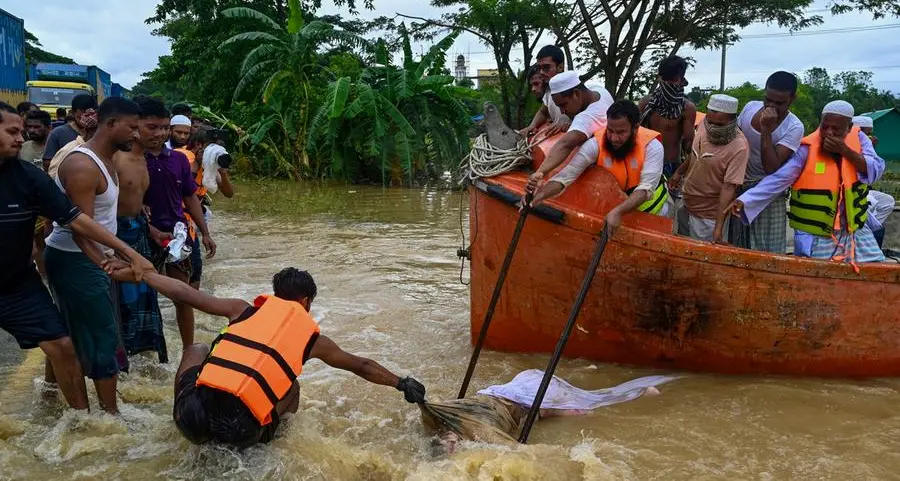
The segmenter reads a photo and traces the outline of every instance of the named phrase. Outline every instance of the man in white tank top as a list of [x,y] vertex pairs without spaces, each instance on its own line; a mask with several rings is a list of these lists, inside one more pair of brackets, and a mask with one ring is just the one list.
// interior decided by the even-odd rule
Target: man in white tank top
[[[110,278],[99,266],[109,253],[97,244],[73,234],[66,226],[54,225],[53,231],[47,239],[46,263],[49,283],[61,312],[66,320],[84,374],[94,381],[101,408],[111,413],[117,413],[116,392],[117,373],[121,370],[127,370],[127,358],[121,344],[117,321],[117,302],[113,301]],[[93,137],[63,160],[58,170],[57,185],[83,213],[114,235],[117,228],[118,178],[113,157],[116,152],[130,150],[132,144],[138,137],[139,106],[131,101],[123,98],[108,98],[98,109],[98,129]]]

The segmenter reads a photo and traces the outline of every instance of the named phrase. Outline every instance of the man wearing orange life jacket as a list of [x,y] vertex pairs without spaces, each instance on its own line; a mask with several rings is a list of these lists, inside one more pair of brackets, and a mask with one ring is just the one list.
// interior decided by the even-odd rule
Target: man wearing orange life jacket
[[532,206],[559,194],[588,168],[597,165],[610,171],[629,197],[607,214],[606,221],[611,231],[619,226],[623,215],[636,210],[658,215],[669,216],[675,212],[668,194],[663,176],[664,152],[659,133],[640,126],[640,111],[632,101],[621,100],[612,104],[607,111],[607,125],[581,146],[575,157],[556,175],[536,191]]
[[[183,303],[210,314],[227,317],[230,323],[215,340],[211,350],[205,345],[195,344],[186,347],[176,375],[173,417],[178,428],[186,438],[197,444],[213,440],[243,448],[261,442],[269,442],[273,437],[282,417],[297,410],[299,399],[298,377],[306,360],[318,358],[330,366],[349,371],[373,383],[393,387],[402,392],[407,403],[425,402],[425,387],[413,378],[400,378],[373,360],[349,354],[320,332],[319,326],[308,313],[317,290],[314,280],[307,272],[287,267],[273,277],[274,296],[259,296],[252,305],[242,300],[217,298],[151,271],[144,274],[144,281],[174,301]],[[130,269],[126,264],[106,265],[118,275]]]
[[869,138],[852,125],[853,106],[839,99],[824,106],[819,129],[802,140],[801,146],[785,165],[739,197],[729,209],[747,225],[773,200],[790,187],[791,193],[789,219],[794,230],[794,255],[851,262],[878,262],[885,260],[870,227],[866,225],[869,186],[878,180],[884,172],[885,162],[876,154]]

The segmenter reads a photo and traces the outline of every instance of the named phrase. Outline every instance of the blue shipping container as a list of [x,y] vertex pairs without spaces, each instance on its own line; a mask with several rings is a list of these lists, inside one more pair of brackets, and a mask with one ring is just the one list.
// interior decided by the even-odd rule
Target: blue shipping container
[[19,93],[24,96],[26,76],[26,71],[24,49],[24,21],[3,10],[0,10],[0,90]]
[[88,67],[82,65],[49,63],[38,63],[35,69],[35,76],[34,80],[61,81],[84,83],[90,84],[88,73]]
[[127,97],[128,90],[118,83],[112,83],[111,88],[111,97]]

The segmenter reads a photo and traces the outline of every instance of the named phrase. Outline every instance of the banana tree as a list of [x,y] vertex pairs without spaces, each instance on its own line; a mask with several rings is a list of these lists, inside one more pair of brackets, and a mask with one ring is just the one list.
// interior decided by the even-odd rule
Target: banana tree
[[257,134],[250,138],[259,142],[274,129],[283,137],[286,154],[290,156],[289,168],[284,165],[282,154],[276,158],[280,170],[290,170],[289,175],[297,177],[309,171],[310,167],[305,153],[312,79],[321,74],[327,73],[318,61],[318,49],[328,46],[365,47],[368,43],[360,37],[338,29],[326,22],[320,20],[304,23],[299,0],[289,0],[289,16],[285,25],[281,25],[270,17],[254,9],[243,7],[228,8],[220,13],[225,17],[253,20],[260,26],[259,30],[244,32],[233,36],[220,44],[218,48],[223,49],[240,42],[251,42],[259,44],[244,57],[239,75],[240,79],[233,93],[233,102],[250,93],[254,99],[258,98],[270,108],[270,113],[249,129]]

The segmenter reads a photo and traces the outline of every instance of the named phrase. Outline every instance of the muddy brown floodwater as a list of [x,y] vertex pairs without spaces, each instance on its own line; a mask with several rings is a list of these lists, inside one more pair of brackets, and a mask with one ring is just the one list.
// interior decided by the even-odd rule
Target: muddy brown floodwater
[[[152,358],[136,357],[120,385],[122,417],[66,412],[58,403],[42,400],[39,381],[43,359],[37,350],[21,355],[4,338],[0,346],[0,479],[126,479],[456,480],[735,479],[820,479],[851,480],[900,478],[900,380],[851,381],[754,377],[728,377],[692,374],[661,387],[662,395],[600,409],[587,417],[547,419],[537,424],[529,446],[510,447],[467,442],[451,457],[434,457],[414,406],[405,403],[400,393],[310,361],[301,378],[301,407],[272,444],[238,452],[218,446],[193,446],[181,438],[171,420],[173,372],[181,351],[170,303],[163,304],[172,364],[159,366]],[[376,359],[398,374],[411,374],[427,385],[430,399],[448,399],[456,394],[470,354],[468,288],[459,283],[459,194],[438,191],[345,187],[313,187],[279,183],[241,183],[234,201],[216,200],[213,227],[219,255],[205,266],[203,288],[216,295],[247,298],[269,291],[272,274],[286,265],[309,269],[320,287],[313,311],[324,332],[349,351]],[[580,387],[595,389],[660,372],[564,359],[557,373]],[[484,352],[472,388],[505,382],[523,369],[544,367],[548,357]],[[225,321],[199,314],[197,341],[209,342]]]

